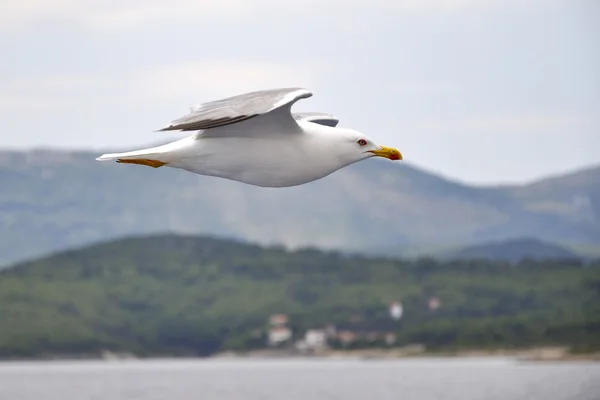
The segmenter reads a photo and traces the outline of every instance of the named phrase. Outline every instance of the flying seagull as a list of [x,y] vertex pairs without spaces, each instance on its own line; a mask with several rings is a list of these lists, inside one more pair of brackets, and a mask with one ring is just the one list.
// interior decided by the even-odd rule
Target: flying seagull
[[280,88],[247,93],[190,107],[188,114],[171,122],[168,126],[158,131],[195,131],[193,135],[161,146],[128,152],[105,154],[96,159],[101,161],[114,160],[120,163],[138,164],[156,168],[164,166],[182,169],[198,174],[224,178],[262,187],[286,187],[304,184],[324,177],[346,166],[368,158],[378,156],[393,160],[402,160],[402,154],[396,149],[379,145],[369,137],[355,130],[338,127],[338,118],[325,113],[292,113],[291,108],[298,100],[312,97],[312,92],[302,88]]

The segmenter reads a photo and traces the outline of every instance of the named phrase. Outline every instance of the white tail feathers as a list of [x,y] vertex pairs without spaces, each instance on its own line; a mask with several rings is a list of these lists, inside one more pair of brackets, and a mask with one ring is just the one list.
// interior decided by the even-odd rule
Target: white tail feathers
[[96,158],[97,161],[106,161],[118,159],[119,155],[116,153],[112,153],[114,154],[104,154],[99,157]]
[[146,149],[127,152],[119,153],[111,153],[103,154],[95,160],[102,161],[114,160],[123,159],[149,158],[155,157],[160,155],[156,148],[149,148],[151,149]]
[[195,135],[194,135],[176,141],[155,147],[119,153],[106,153],[95,159],[99,161],[120,160],[150,159],[166,163],[170,161],[173,157],[177,158],[175,155],[194,145],[195,141]]
[[110,153],[104,154],[97,158],[98,161],[106,161],[113,160],[122,163],[138,164],[157,168],[168,164],[177,159],[182,154],[186,154],[187,149],[194,146],[196,141],[196,136],[192,135],[174,142],[169,143],[161,146],[126,152],[118,153]]
[[154,168],[158,168],[168,163],[160,160],[160,153],[158,153],[153,149],[142,150],[120,153],[110,153],[102,155],[95,159],[99,161],[106,161],[115,160],[119,163],[128,163],[149,166]]

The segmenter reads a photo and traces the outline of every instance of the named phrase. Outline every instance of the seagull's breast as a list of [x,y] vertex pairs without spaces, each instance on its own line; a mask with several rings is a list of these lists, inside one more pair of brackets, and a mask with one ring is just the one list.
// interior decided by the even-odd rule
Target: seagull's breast
[[182,152],[170,161],[169,165],[199,174],[219,177],[265,187],[283,187],[299,185],[321,178],[343,167],[346,163],[332,155],[331,147],[314,136],[301,133],[290,133],[290,134],[244,137],[209,137],[196,139]]

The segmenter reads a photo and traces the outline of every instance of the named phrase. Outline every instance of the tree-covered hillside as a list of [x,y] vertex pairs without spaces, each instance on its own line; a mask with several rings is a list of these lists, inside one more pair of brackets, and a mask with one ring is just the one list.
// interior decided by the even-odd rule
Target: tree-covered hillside
[[[575,261],[524,261],[520,263],[454,261],[443,264],[430,259],[411,261],[377,258],[352,257],[310,249],[291,252],[281,248],[269,248],[213,238],[163,235],[120,240],[62,253],[0,271],[0,356],[9,357],[96,353],[102,350],[127,351],[140,355],[173,354],[208,354],[227,349],[247,349],[265,346],[264,332],[271,314],[286,313],[295,339],[301,337],[307,329],[324,327],[330,324],[349,331],[383,331],[396,333],[395,346],[419,343],[430,349],[443,349],[495,347],[520,347],[549,344],[568,345],[582,351],[600,348],[600,263],[583,265]],[[387,306],[394,301],[402,302],[403,314],[399,321],[391,320]],[[431,308],[431,299],[438,301],[439,308]]]

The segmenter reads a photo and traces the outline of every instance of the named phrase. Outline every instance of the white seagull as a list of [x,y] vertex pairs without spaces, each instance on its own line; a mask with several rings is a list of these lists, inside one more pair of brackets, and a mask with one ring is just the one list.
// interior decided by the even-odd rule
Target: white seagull
[[369,137],[355,130],[337,127],[338,118],[324,113],[292,113],[291,108],[298,100],[312,97],[312,92],[302,88],[282,88],[247,93],[191,107],[189,113],[159,131],[199,131],[192,135],[161,146],[121,153],[104,154],[96,159],[101,161],[114,160],[120,163],[132,163],[156,168],[164,166],[183,169],[197,174],[224,178],[262,187],[288,187],[304,184],[324,177],[346,166],[371,157],[378,156],[393,160],[402,160],[402,154],[396,149],[379,145]]

